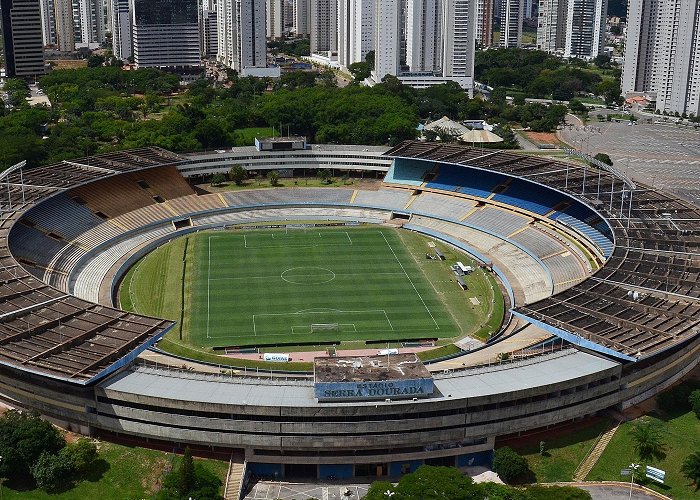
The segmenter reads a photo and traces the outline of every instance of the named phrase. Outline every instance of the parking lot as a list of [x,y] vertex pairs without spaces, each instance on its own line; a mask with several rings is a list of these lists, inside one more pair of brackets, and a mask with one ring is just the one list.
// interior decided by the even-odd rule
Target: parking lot
[[318,483],[304,483],[269,481],[261,481],[254,484],[251,489],[244,497],[245,500],[271,500],[275,499],[286,500],[303,500],[315,498],[321,500],[335,500],[346,499],[357,500],[363,497],[369,488],[369,484],[348,484],[344,483],[340,484]]
[[671,192],[684,197],[700,205],[700,131],[689,125],[677,125],[670,121],[666,123],[639,123],[631,126],[626,122],[617,123],[613,122],[593,123],[585,127],[571,117],[568,118],[570,125],[562,131],[562,138],[576,148],[594,155],[598,153],[607,153],[619,169],[627,172],[634,179]]

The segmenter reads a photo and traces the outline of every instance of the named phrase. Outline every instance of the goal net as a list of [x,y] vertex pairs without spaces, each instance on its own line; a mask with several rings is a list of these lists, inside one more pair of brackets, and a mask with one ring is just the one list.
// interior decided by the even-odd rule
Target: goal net
[[340,331],[340,325],[337,323],[316,323],[310,325],[311,333],[328,331],[335,332]]

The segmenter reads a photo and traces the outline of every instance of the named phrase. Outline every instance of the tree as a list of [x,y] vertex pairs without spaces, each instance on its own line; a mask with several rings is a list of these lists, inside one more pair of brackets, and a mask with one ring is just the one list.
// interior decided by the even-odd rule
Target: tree
[[22,412],[15,410],[9,410],[0,417],[0,456],[4,457],[0,464],[0,477],[19,482],[31,482],[32,476],[30,468],[35,463],[43,453],[55,455],[65,446],[65,440],[57,429],[51,424],[41,419],[36,412]]
[[689,404],[690,404],[693,411],[699,419],[700,417],[700,389],[698,389],[693,391],[690,395],[688,399]]
[[526,459],[509,447],[503,447],[496,450],[494,456],[493,469],[505,483],[510,483],[518,479],[522,479],[529,471],[529,467]]
[[665,444],[663,439],[662,430],[658,423],[648,420],[639,422],[631,429],[631,435],[637,455],[641,461],[646,462],[655,459],[662,459],[665,455]]
[[700,451],[693,453],[687,457],[683,462],[681,467],[681,471],[684,477],[693,481],[696,487],[696,492],[700,487]]
[[572,99],[569,103],[569,108],[573,113],[580,114],[586,114],[588,111],[587,107],[583,104],[581,100],[577,99]]
[[54,489],[60,485],[65,483],[66,478],[70,476],[73,471],[72,465],[68,458],[63,454],[53,454],[45,452],[40,455],[38,459],[31,467],[31,473],[38,487],[48,490]]
[[225,181],[226,180],[224,174],[218,173],[212,176],[211,182],[211,186],[221,186]]
[[611,159],[608,154],[602,153],[598,153],[593,157],[597,160],[607,165],[611,166],[613,165],[613,161]]
[[185,448],[183,459],[181,464],[180,481],[180,491],[185,492],[190,492],[193,488],[195,484],[194,469],[194,464],[190,448],[189,446]]
[[278,172],[276,170],[272,170],[267,173],[267,178],[272,186],[277,186],[279,183],[280,176]]
[[[466,476],[457,469],[452,467],[430,466],[422,465],[414,473],[404,475],[394,489],[396,499],[405,500],[440,500],[444,499],[459,500],[482,500],[484,497],[482,489],[479,485],[475,485],[470,477]],[[385,491],[389,488],[380,488]]]
[[319,178],[320,179],[327,184],[331,184],[332,180],[332,173],[329,169],[325,168],[324,169],[320,169],[317,174]]
[[[187,500],[191,498],[199,500],[220,500],[219,489],[221,485],[221,481],[212,473],[205,469],[202,464],[193,462],[190,454],[189,460],[184,458],[179,467],[174,468],[171,472],[167,474],[163,481],[163,486],[156,496],[156,500]],[[185,480],[184,475],[189,475],[190,479]]]
[[248,177],[248,173],[246,169],[239,164],[235,164],[237,165],[233,165],[229,171],[229,178],[234,181],[237,186],[241,186],[244,180]]
[[83,473],[87,471],[90,466],[94,463],[97,458],[98,454],[96,445],[90,439],[81,439],[73,443],[67,445],[60,453],[68,462],[74,472]]

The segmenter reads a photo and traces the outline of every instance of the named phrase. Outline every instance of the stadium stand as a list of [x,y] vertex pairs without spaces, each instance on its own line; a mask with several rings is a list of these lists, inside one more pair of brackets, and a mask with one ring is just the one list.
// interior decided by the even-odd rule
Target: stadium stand
[[229,206],[233,207],[240,206],[251,206],[268,205],[278,203],[349,203],[353,194],[353,190],[347,189],[309,188],[281,189],[269,188],[271,189],[261,189],[222,193]]
[[565,200],[565,196],[561,194],[534,183],[516,179],[506,185],[505,189],[496,194],[492,198],[493,200],[508,205],[518,207],[531,212],[542,215],[546,215],[553,211],[553,208]]
[[166,202],[169,208],[181,215],[189,214],[209,210],[214,210],[222,208],[226,206],[220,195],[216,194],[207,194],[205,195],[191,195],[173,199]]
[[522,245],[541,258],[560,253],[568,248],[560,241],[533,227],[529,227],[510,237],[510,239]]
[[399,184],[409,186],[421,186],[426,175],[433,167],[431,163],[407,159],[396,159],[391,165],[385,177],[384,182],[394,184]]
[[403,210],[411,198],[411,192],[406,190],[394,189],[381,189],[377,191],[358,191],[353,203],[360,205],[365,204],[378,207],[388,208],[394,210]]
[[103,180],[73,189],[69,194],[75,201],[80,200],[90,208],[96,214],[102,214],[103,218],[114,218],[150,204],[162,203],[167,200],[193,194],[194,192],[174,166],[156,167],[151,171],[132,173]]
[[458,219],[466,215],[476,206],[475,202],[469,199],[442,195],[429,192],[423,192],[409,206],[410,211],[420,213],[425,213],[447,218]]
[[476,210],[463,220],[463,223],[477,227],[505,237],[527,226],[532,220],[523,216],[498,208],[488,206]]
[[26,214],[23,221],[32,223],[34,227],[45,232],[51,232],[59,235],[69,241],[77,238],[92,228],[104,222],[86,207],[75,202],[65,194],[61,193],[34,207]]
[[[474,150],[464,147],[465,155],[461,157],[454,146],[406,142],[393,147],[386,155],[418,158],[439,157],[443,151],[454,165],[448,170],[441,166],[441,172],[449,172],[449,184],[455,186],[466,183],[460,179],[460,169],[468,171],[475,167],[489,170],[495,173],[517,176],[569,194],[568,205],[556,202],[556,194],[551,195],[542,206],[554,204],[552,213],[530,210],[582,235],[597,245],[607,261],[594,277],[559,294],[515,309],[523,317],[547,326],[552,332],[600,351],[628,360],[644,359],[698,336],[697,319],[684,322],[682,327],[670,321],[652,322],[641,309],[636,316],[622,312],[628,308],[640,309],[639,302],[626,300],[621,305],[614,297],[626,297],[629,292],[643,298],[650,294],[662,302],[672,302],[671,309],[678,307],[677,301],[693,302],[699,297],[697,252],[700,248],[700,238],[697,233],[700,222],[700,210],[689,203],[644,186],[636,186],[613,171],[599,170],[586,164],[571,164],[499,151],[486,155],[474,156]],[[583,307],[573,299],[572,290],[580,290],[584,284],[603,282],[610,286],[610,296],[605,299],[616,304],[601,308],[602,302],[590,301],[595,307]],[[493,196],[495,202],[500,194],[516,198],[528,194],[511,181],[502,192]],[[495,189],[489,182],[478,185],[477,196],[488,199],[487,191]],[[555,272],[574,276],[574,272],[558,266]],[[527,205],[511,198],[510,203],[522,207]],[[471,174],[463,173],[462,180]],[[656,304],[662,310],[667,306]],[[606,217],[606,223],[598,213]]]
[[[86,384],[114,370],[161,337],[172,326],[172,322],[125,313],[105,306],[98,306],[68,295],[36,278],[40,276],[51,283],[57,283],[68,275],[61,265],[69,267],[84,249],[69,240],[80,237],[81,230],[91,231],[104,224],[72,201],[70,195],[59,193],[69,187],[93,181],[109,182],[103,178],[145,166],[152,167],[177,163],[182,159],[176,155],[153,147],[139,150],[65,162],[47,167],[28,169],[11,168],[2,174],[7,190],[2,197],[2,212],[0,216],[0,240],[12,246],[13,255],[5,245],[0,250],[0,265],[5,278],[0,284],[0,363],[79,384]],[[53,194],[59,194],[55,199],[49,198],[47,207],[33,204]],[[56,212],[64,207],[73,220],[67,221],[64,213],[59,218]],[[23,210],[27,210],[24,222],[16,223]],[[29,272],[18,266],[15,258],[20,259]],[[58,267],[53,270],[46,265],[53,262]]]

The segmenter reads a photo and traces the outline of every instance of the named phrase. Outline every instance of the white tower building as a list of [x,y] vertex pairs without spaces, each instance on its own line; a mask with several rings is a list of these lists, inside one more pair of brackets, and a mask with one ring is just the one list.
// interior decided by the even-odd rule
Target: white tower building
[[632,92],[642,92],[652,89],[652,75],[656,42],[656,27],[658,20],[659,0],[630,0],[628,4],[624,62],[622,78],[622,95]]
[[657,94],[656,107],[658,111],[674,114],[700,116],[700,0],[663,0],[658,3],[658,14],[656,26],[655,51],[651,85]]
[[266,68],[266,0],[220,0],[217,6],[218,44],[218,52],[217,59],[223,64],[236,70],[241,74],[247,68]]
[[129,0],[111,0],[111,11],[113,54],[117,59],[125,60],[133,55],[132,44],[132,23],[129,8]]
[[566,39],[564,51],[564,57],[571,58],[593,59],[601,53],[604,47],[605,39],[605,25],[607,13],[607,0],[568,0],[567,22],[566,29]]
[[374,49],[374,39],[375,33],[374,26],[377,0],[338,0],[338,61],[340,65],[346,68],[351,64],[365,60],[366,54]]
[[310,0],[294,0],[293,5],[294,17],[293,28],[296,34],[300,36],[307,36],[310,34],[311,24],[310,13],[311,15],[310,6]]
[[338,26],[338,0],[309,0],[310,4],[310,48],[312,53],[334,52],[337,51],[338,36],[337,32]]
[[401,45],[400,36],[401,32],[400,23],[400,18],[401,0],[378,0],[376,4],[375,25],[375,68],[371,75],[374,81],[379,82],[388,74],[397,76],[400,72],[400,49]]
[[539,0],[538,15],[537,40],[536,45],[538,49],[546,52],[563,54],[566,42],[568,5],[567,0]]
[[524,14],[524,5],[523,0],[501,0],[500,17],[500,35],[499,46],[511,48],[520,46],[522,37],[522,29]]
[[441,69],[442,45],[442,0],[406,0],[406,64],[410,72],[433,72]]

